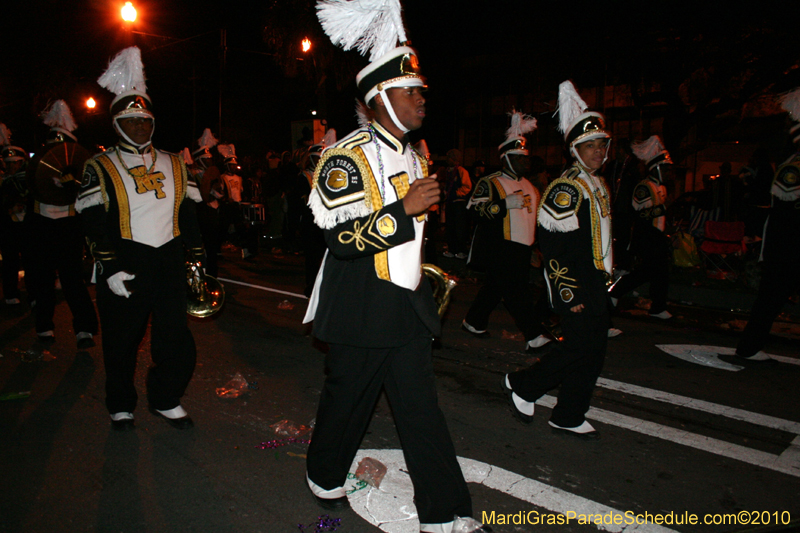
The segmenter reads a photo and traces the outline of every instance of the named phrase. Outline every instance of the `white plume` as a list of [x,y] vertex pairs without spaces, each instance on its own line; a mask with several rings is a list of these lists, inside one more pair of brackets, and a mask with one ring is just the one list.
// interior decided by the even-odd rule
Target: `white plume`
[[5,146],[11,144],[11,131],[7,128],[5,124],[0,123],[0,146]]
[[325,148],[329,147],[336,143],[337,137],[336,130],[331,127],[325,134],[320,144]]
[[359,127],[364,128],[371,122],[372,118],[372,113],[371,111],[362,100],[357,98],[356,101],[356,116],[358,121]]
[[800,122],[800,86],[792,91],[785,93],[781,95],[779,101],[782,109],[788,112],[791,117],[794,121]]
[[235,158],[236,156],[235,152],[235,148],[233,144],[219,144],[217,147],[219,153],[224,159]]
[[202,135],[198,140],[198,144],[200,148],[212,148],[218,144],[218,140],[214,136],[209,128],[205,128]]
[[185,147],[181,153],[182,156],[186,165],[192,165],[194,162],[191,156],[191,154],[188,147]]
[[49,108],[44,111],[42,115],[44,123],[52,128],[60,128],[69,132],[73,132],[77,127],[71,112],[68,106],[64,100],[60,99],[52,104]]
[[665,150],[662,140],[658,135],[654,135],[644,141],[631,144],[631,149],[636,157],[645,162],[649,161],[657,156]]
[[537,125],[537,119],[529,115],[526,115],[519,111],[513,110],[509,114],[511,117],[511,125],[506,132],[506,138],[509,139],[521,137],[536,129]]
[[324,30],[334,45],[339,45],[346,51],[356,47],[362,56],[370,52],[370,61],[378,59],[401,43],[407,41],[401,14],[402,9],[399,0],[320,0],[316,6],[318,18]]
[[559,84],[558,105],[557,112],[559,116],[559,131],[563,134],[567,134],[571,125],[586,109],[587,105],[581,98],[571,81],[567,80]]
[[144,72],[144,68],[141,57],[141,53],[138,47],[132,46],[121,51],[111,60],[108,67],[102,76],[98,80],[99,85],[118,95],[128,91],[135,90],[146,93],[146,86]]

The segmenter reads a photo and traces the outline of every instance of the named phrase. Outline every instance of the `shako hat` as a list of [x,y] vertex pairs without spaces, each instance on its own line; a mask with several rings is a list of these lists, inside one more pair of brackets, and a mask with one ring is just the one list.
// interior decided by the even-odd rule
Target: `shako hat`
[[522,112],[513,109],[509,114],[511,118],[511,124],[506,133],[506,139],[498,148],[500,157],[516,154],[523,155],[528,155],[529,151],[526,147],[526,140],[525,135],[531,132],[537,128],[537,119],[531,116],[523,114]]
[[586,111],[588,106],[581,98],[571,81],[567,80],[559,84],[558,104],[559,130],[564,136],[567,145],[571,150],[577,144],[598,138],[611,138],[611,133],[607,131],[605,117],[600,113],[592,111]]
[[631,149],[636,157],[645,163],[649,171],[663,164],[674,164],[668,151],[664,147],[662,139],[658,135],[654,135],[644,141],[631,144]]
[[200,138],[197,139],[198,148],[192,152],[192,156],[196,159],[205,158],[212,158],[213,156],[210,150],[212,148],[218,144],[218,140],[214,136],[210,129],[211,128],[205,128]]
[[793,138],[793,142],[800,142],[800,86],[792,91],[784,94],[780,97],[780,104],[782,109],[788,112],[792,120],[796,122],[790,129],[790,134]]
[[386,89],[405,87],[427,87],[425,80],[421,74],[416,51],[409,46],[401,15],[402,8],[399,0],[319,0],[317,4],[317,15],[324,30],[334,45],[339,45],[346,51],[356,47],[362,56],[370,53],[370,63],[357,74],[356,81],[359,90],[364,96],[365,102],[369,103],[377,94],[381,94],[389,114],[396,126],[405,132],[409,131],[399,120],[385,94]]
[[6,162],[18,161],[23,160],[27,161],[29,158],[29,154],[20,147],[11,145],[11,132],[4,124],[0,123],[0,145],[3,145],[0,149],[0,157]]
[[105,72],[98,80],[98,84],[116,95],[110,106],[110,112],[114,119],[131,117],[136,116],[154,118],[152,102],[147,92],[144,71],[140,48],[133,46],[120,51],[111,61]]
[[77,127],[69,107],[63,99],[59,99],[52,103],[42,114],[43,122],[51,128],[46,136],[45,143],[48,144],[59,142],[77,142],[77,138],[72,133]]

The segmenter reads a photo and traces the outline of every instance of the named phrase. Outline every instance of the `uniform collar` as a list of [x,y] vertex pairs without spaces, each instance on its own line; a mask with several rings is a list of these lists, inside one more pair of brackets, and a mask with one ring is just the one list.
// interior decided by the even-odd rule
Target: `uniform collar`
[[378,139],[398,153],[403,154],[408,143],[408,137],[404,135],[402,139],[398,139],[381,125],[377,120],[373,120],[371,124]]
[[121,140],[118,143],[119,150],[124,153],[142,155],[149,153],[152,149],[152,144],[148,144],[140,149]]

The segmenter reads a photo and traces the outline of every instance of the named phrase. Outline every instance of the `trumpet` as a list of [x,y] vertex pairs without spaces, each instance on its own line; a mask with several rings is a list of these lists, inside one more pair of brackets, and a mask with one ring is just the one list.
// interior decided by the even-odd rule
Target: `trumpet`
[[204,274],[200,262],[187,262],[187,313],[192,316],[199,318],[203,318],[211,316],[219,311],[224,303],[225,297],[224,289],[220,282],[215,277]]
[[444,314],[450,301],[450,291],[458,284],[449,275],[440,268],[432,264],[424,263],[421,266],[424,274],[433,281],[435,285],[433,294],[437,304],[438,315],[441,318]]

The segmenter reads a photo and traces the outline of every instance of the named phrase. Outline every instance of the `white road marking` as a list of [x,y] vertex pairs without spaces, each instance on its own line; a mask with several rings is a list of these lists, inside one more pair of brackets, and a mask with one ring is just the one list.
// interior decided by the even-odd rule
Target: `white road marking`
[[248,287],[266,291],[295,297],[303,299],[309,299],[305,295],[301,294],[284,291],[268,287],[233,280],[225,278],[219,277],[218,280]]
[[[468,483],[478,483],[518,499],[522,502],[541,508],[544,512],[581,515],[621,516],[622,524],[595,524],[598,530],[613,532],[627,532],[668,533],[674,530],[653,524],[631,524],[626,526],[624,512],[492,465],[470,459],[458,457],[460,466]],[[348,495],[352,509],[365,520],[388,533],[419,533],[419,522],[413,502],[413,490],[401,449],[383,450],[360,450],[350,470],[354,472],[361,458],[368,457],[379,460],[388,468],[379,489],[370,487],[355,491]],[[483,512],[490,516],[492,509],[476,509],[474,519],[483,520]],[[513,511],[526,515],[535,508],[521,505],[519,509]],[[355,489],[355,481],[348,481],[347,490]],[[577,524],[577,518],[569,523]],[[527,528],[536,525],[523,524]]]
[[[682,430],[597,408],[591,407],[587,413],[585,418],[594,420],[639,433],[666,440],[718,455],[794,476],[800,478],[800,454],[796,456],[789,455],[784,457]],[[552,409],[557,401],[555,397],[546,394],[535,403]]]
[[747,411],[714,403],[621,382],[603,378],[599,378],[597,382],[598,386],[608,389],[631,394],[675,405],[754,424],[795,434],[800,436],[800,423]]
[[[735,355],[735,348],[699,345],[664,344],[655,346],[667,353],[685,361],[720,369],[734,371],[740,371],[745,367],[728,363],[723,361],[718,358],[718,354],[727,355]],[[789,364],[800,365],[800,359],[796,358],[777,355],[767,354],[773,359],[780,362]]]

